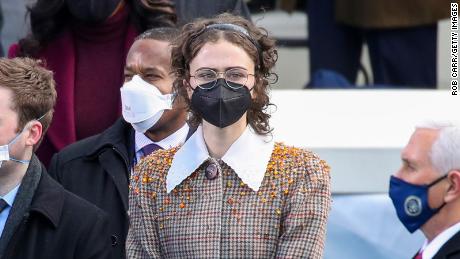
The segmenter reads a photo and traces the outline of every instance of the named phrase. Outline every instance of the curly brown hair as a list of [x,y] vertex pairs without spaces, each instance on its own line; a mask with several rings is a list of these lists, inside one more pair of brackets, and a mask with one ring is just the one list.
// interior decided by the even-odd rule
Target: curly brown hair
[[[244,18],[227,13],[225,13],[209,19],[199,19],[187,24],[183,26],[180,36],[173,42],[172,55],[172,67],[177,76],[173,86],[178,98],[183,98],[191,114],[189,121],[190,126],[196,127],[201,123],[202,119],[200,115],[190,107],[191,101],[187,93],[187,87],[183,82],[189,82],[190,76],[190,69],[189,65],[203,46],[209,42],[214,43],[222,39],[242,48],[248,54],[255,64],[255,84],[253,89],[255,98],[252,101],[247,113],[247,121],[259,135],[269,134],[272,130],[269,124],[270,115],[267,110],[271,105],[268,94],[270,81],[276,81],[277,77],[272,71],[278,57],[274,39],[270,37],[265,29],[256,26]],[[212,24],[232,24],[240,26],[246,29],[250,36],[248,37],[240,32],[230,30],[205,30],[207,26]],[[274,76],[275,80],[271,80]]]

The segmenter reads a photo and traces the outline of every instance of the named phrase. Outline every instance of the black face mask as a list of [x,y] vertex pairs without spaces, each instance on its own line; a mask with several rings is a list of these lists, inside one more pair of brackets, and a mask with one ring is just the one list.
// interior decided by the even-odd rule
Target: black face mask
[[66,4],[71,15],[77,20],[84,23],[99,23],[105,21],[115,10],[121,0],[65,0]]
[[[199,87],[196,87],[192,95],[191,104],[191,108],[199,114],[203,119],[219,128],[224,128],[238,121],[249,108],[251,103],[251,97],[250,92],[247,87],[240,85],[242,87],[238,89],[232,89],[226,84],[225,79],[219,78],[213,88],[209,89],[203,89]],[[211,82],[203,85],[203,88],[211,87],[214,82]]]

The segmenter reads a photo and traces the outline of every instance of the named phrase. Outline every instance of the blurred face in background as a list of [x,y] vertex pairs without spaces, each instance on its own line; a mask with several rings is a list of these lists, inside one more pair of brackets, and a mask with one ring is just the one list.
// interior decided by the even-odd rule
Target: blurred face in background
[[121,8],[124,3],[124,0],[66,0],[65,2],[68,9],[73,18],[80,22],[85,23],[100,23],[104,21],[116,13],[117,10]]

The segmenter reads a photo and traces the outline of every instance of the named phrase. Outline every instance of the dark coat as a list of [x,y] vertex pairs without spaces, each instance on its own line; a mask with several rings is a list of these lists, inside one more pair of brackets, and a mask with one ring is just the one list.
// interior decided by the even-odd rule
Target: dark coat
[[64,186],[64,188],[94,204],[105,211],[110,217],[110,230],[113,258],[125,258],[125,242],[128,230],[128,190],[130,170],[134,154],[134,131],[130,125],[120,118],[116,123],[102,133],[77,142],[65,148],[60,152],[53,156],[49,170],[50,175]]
[[397,28],[403,28],[436,24],[439,20],[450,17],[450,0],[413,0],[409,1],[403,0],[336,0],[336,18],[338,22],[362,28],[374,29]]
[[[47,174],[45,169],[35,156],[29,167],[27,174],[34,174],[41,169],[41,176],[26,214],[19,215],[19,224],[15,229],[6,245],[2,259],[49,259],[60,258],[89,259],[110,258],[110,237],[108,229],[108,219],[106,214],[95,206],[67,191]],[[13,221],[12,217],[17,216],[10,213],[7,223]],[[17,199],[21,191],[21,187],[18,193]],[[17,203],[16,199],[12,211]],[[35,170],[29,170],[32,166]]]
[[458,232],[450,239],[440,248],[438,252],[433,258],[434,259],[460,259],[460,232]]

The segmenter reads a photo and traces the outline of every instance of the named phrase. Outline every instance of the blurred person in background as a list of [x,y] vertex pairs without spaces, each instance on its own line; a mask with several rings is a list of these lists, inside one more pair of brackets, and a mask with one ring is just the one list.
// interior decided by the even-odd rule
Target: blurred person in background
[[449,122],[432,122],[418,126],[401,153],[402,167],[390,179],[389,195],[393,202],[398,218],[410,233],[420,229],[426,237],[426,241],[414,257],[416,259],[460,259],[460,125]]
[[153,27],[174,26],[176,22],[176,17],[172,1],[166,0],[78,0],[39,0],[29,8],[31,31],[29,35],[9,48],[9,57],[24,56],[39,58],[43,59],[47,67],[54,72],[58,96],[56,107],[55,117],[37,153],[44,164],[48,165],[52,155],[64,147],[76,141],[101,132],[110,126],[119,118],[121,103],[119,89],[123,82],[123,72],[126,55],[136,36],[141,32]]
[[[358,70],[360,66],[363,43],[367,43],[372,68],[373,84],[384,87],[405,88],[436,88],[437,82],[437,24],[439,20],[450,17],[450,0],[417,0],[411,1],[389,0],[309,0],[307,4],[308,29],[310,61],[310,74],[312,78],[323,71],[334,72],[343,77],[351,84],[355,84]],[[314,82],[309,86],[316,87]],[[291,2],[296,0],[280,0]]]
[[3,57],[4,53],[3,50],[3,46],[1,40],[3,36],[2,34],[3,22],[4,22],[3,17],[3,9],[0,1],[0,57]]

